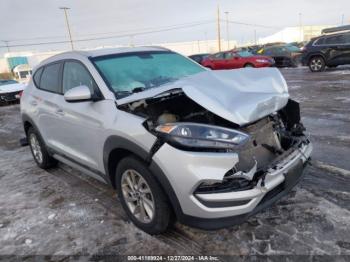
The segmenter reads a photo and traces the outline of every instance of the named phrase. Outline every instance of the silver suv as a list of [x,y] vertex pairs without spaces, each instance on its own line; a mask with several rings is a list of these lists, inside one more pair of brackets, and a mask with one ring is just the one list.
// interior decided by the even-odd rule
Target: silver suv
[[110,185],[116,189],[125,211],[136,226],[151,234],[157,234],[164,231],[176,220],[188,225],[205,229],[215,229],[242,222],[260,210],[271,204],[284,195],[299,181],[312,150],[311,144],[304,134],[304,128],[300,121],[299,104],[289,98],[286,82],[278,70],[271,68],[210,71],[187,58],[166,49],[155,47],[143,47],[83,52],[77,51],[60,54],[46,60],[35,69],[33,77],[21,98],[21,112],[25,131],[34,159],[39,167],[46,169],[52,167],[60,161]]

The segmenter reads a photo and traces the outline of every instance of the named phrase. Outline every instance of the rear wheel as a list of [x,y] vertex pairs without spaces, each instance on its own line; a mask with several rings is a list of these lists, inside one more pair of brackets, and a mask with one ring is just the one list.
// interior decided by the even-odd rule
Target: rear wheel
[[309,65],[309,69],[313,72],[321,72],[325,70],[325,62],[323,58],[324,57],[319,56],[315,56],[310,59]]
[[252,64],[248,63],[249,64],[245,64],[244,67],[247,68],[253,68],[254,66]]
[[170,205],[161,187],[144,163],[135,157],[126,157],[119,162],[116,172],[116,181],[118,194],[124,209],[129,217],[137,227],[150,234],[158,234],[164,232],[172,222],[171,216],[172,212]]
[[32,127],[31,126],[27,132],[27,137],[30,148],[34,159],[37,164],[40,168],[47,169],[52,167],[56,165],[57,161],[49,155],[45,145],[37,131]]

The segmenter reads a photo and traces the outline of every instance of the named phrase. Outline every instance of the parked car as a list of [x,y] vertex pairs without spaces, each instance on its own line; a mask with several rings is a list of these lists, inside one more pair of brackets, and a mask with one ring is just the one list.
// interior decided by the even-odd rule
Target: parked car
[[312,145],[303,132],[298,103],[289,98],[286,82],[280,72],[274,68],[255,70],[226,70],[216,71],[208,70],[187,58],[164,48],[152,47],[137,47],[106,50],[76,51],[59,54],[44,61],[35,69],[33,78],[23,93],[21,100],[21,112],[24,128],[34,159],[39,167],[46,169],[61,161],[116,188],[123,208],[134,224],[152,235],[165,231],[176,219],[185,224],[205,229],[215,229],[242,222],[252,215],[273,203],[287,193],[299,180],[311,153]]
[[21,92],[24,90],[25,86],[25,84],[19,83],[17,81],[13,80],[1,80],[0,78],[0,104],[5,104],[17,101],[19,100]]
[[203,60],[209,56],[211,54],[207,53],[203,53],[201,54],[197,54],[189,56],[189,58],[200,64],[202,64]]
[[334,68],[340,65],[350,64],[350,31],[345,31],[347,32],[336,33],[325,35],[320,36],[312,39],[303,49],[303,54],[302,61],[303,65],[307,65],[312,72],[319,72],[324,71],[326,67]]
[[297,47],[292,45],[284,44],[279,44],[277,45],[264,46],[261,49],[257,51],[257,54],[264,55],[272,57],[275,61],[276,68],[277,67],[295,67],[301,64],[301,57],[302,53],[300,49]]
[[228,51],[224,52],[220,52],[209,56],[203,60],[202,65],[208,68],[216,70],[219,69],[231,69],[247,67],[258,67],[256,68],[265,67],[269,67],[274,65],[274,60],[270,57],[258,55],[254,55],[248,51]]

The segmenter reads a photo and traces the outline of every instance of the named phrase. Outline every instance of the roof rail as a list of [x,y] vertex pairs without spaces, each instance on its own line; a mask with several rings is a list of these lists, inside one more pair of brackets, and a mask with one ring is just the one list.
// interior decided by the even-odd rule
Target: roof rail
[[350,25],[344,25],[346,26],[341,26],[329,28],[324,29],[320,32],[323,34],[325,34],[338,33],[344,31],[350,31]]

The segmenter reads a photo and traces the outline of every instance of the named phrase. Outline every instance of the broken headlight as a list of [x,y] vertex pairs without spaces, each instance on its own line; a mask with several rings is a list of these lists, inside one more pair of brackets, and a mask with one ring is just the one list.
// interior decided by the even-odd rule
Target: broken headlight
[[163,125],[159,125],[155,130],[159,133],[165,138],[167,142],[181,147],[192,148],[222,149],[233,149],[245,143],[249,139],[249,135],[246,134],[239,131],[227,128],[210,125],[193,123],[168,123]]

